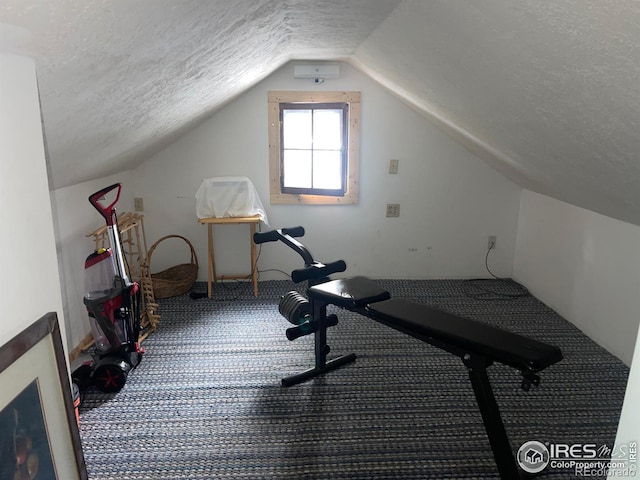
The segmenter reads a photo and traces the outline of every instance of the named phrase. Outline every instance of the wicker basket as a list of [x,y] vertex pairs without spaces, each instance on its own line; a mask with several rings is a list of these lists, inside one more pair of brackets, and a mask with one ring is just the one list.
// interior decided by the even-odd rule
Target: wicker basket
[[163,241],[170,238],[178,238],[184,240],[190,248],[191,252],[190,263],[177,265],[157,273],[151,274],[155,298],[160,299],[181,295],[188,292],[191,288],[196,280],[198,272],[198,263],[196,254],[193,246],[186,237],[178,235],[168,235],[161,238],[152,245],[148,252],[146,263],[150,272],[151,258],[153,253],[158,245]]

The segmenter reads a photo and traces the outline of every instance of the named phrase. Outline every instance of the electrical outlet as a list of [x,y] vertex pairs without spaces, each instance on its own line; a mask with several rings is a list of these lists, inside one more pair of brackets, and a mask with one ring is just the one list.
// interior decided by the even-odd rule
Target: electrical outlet
[[140,197],[135,197],[134,200],[134,208],[136,212],[140,212],[144,211],[143,203],[143,199]]
[[389,217],[399,217],[400,213],[400,204],[387,204],[386,211],[386,216]]
[[395,159],[391,159],[389,165],[389,174],[397,174],[398,172],[399,160]]
[[494,249],[496,248],[497,238],[496,236],[489,236],[488,239],[488,249]]

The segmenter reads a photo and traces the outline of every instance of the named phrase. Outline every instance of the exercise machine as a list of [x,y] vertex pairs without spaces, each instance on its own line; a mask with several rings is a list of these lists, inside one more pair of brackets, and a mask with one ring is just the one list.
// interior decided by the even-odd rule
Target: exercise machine
[[302,226],[268,231],[254,234],[254,243],[259,244],[267,242],[280,241],[298,253],[304,260],[304,268],[295,270],[290,275],[295,284],[308,280],[307,299],[294,290],[281,297],[279,311],[294,327],[288,329],[286,334],[289,341],[313,333],[315,337],[315,366],[305,371],[282,379],[282,386],[288,387],[335,369],[356,360],[356,354],[350,354],[327,360],[330,348],[327,342],[327,329],[338,324],[337,315],[327,315],[327,306],[332,305],[357,313],[459,357],[467,370],[501,478],[511,480],[523,477],[524,473],[517,466],[486,370],[496,361],[518,370],[522,376],[521,387],[526,391],[540,383],[539,372],[563,359],[560,348],[471,319],[401,298],[392,298],[390,293],[371,280],[362,276],[333,280],[328,279],[329,275],[345,271],[347,266],[343,260],[326,264],[315,260],[307,248],[295,238],[305,235]]

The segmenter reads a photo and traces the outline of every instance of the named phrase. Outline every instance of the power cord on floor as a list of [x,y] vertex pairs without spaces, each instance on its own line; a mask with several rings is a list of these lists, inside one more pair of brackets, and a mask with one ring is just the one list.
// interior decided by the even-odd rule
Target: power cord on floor
[[269,272],[275,272],[282,273],[286,278],[287,279],[291,279],[290,274],[282,270],[278,269],[275,269],[271,268],[273,269],[258,270],[258,272],[259,274]]
[[[490,252],[494,248],[488,248],[485,258],[485,267],[487,271],[493,278],[489,279],[483,278],[465,280],[467,284],[480,292],[473,292],[465,288],[465,295],[471,298],[482,300],[510,300],[530,296],[529,290],[524,286],[512,279],[499,277],[493,273],[489,267],[488,260]],[[486,284],[494,283],[500,282],[507,287],[507,291],[499,291],[495,289],[487,287]]]
[[[220,288],[229,292],[238,293],[234,296],[225,298],[211,298],[212,301],[234,301],[240,299],[243,293],[242,291],[238,291],[243,287],[250,287],[252,283],[253,271],[243,278],[237,279],[232,279],[236,282],[234,286],[229,286],[225,281],[224,275],[219,276],[220,280],[218,285]],[[190,293],[190,299],[197,300],[208,297],[208,293],[192,289]],[[256,259],[255,265],[252,267],[257,269],[257,265],[261,252],[261,245],[260,245]],[[258,279],[259,277],[260,269],[258,271]]]
[[[224,282],[224,277],[220,277],[220,282],[216,284],[219,287],[225,291],[235,293],[235,295],[227,297],[221,298],[210,298],[209,301],[220,302],[224,302],[233,301],[237,300],[241,298],[244,292],[238,290],[242,287],[250,287],[252,283],[242,279],[236,280],[237,285],[231,287]],[[196,300],[208,297],[207,291],[200,291],[193,288],[189,294],[191,299]]]
[[[244,287],[251,287],[252,283],[253,272],[248,274],[244,278],[234,279],[235,284],[229,285],[225,280],[224,275],[220,276],[220,283],[218,284],[220,288],[228,292],[237,293],[235,296],[223,298],[212,298],[211,301],[232,301],[240,299],[244,293],[240,289]],[[288,278],[291,278],[288,273],[278,269],[259,270],[257,267],[258,262],[260,258],[262,245],[259,245],[254,268],[258,271],[258,281],[261,273],[274,271],[282,273]],[[189,295],[192,299],[197,300],[208,296],[207,292],[197,291],[193,288]]]

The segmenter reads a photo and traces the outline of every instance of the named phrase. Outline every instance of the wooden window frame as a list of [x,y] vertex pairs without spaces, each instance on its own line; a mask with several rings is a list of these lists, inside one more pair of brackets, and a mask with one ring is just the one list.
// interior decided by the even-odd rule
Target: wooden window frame
[[[360,125],[360,92],[328,92],[282,91],[270,91],[268,95],[269,151],[270,197],[271,204],[307,204],[330,205],[352,205],[358,203],[359,188],[359,147]],[[340,196],[332,195],[297,194],[283,193],[281,187],[281,134],[280,103],[345,103],[349,105],[349,114],[347,156],[346,189],[345,194]]]

